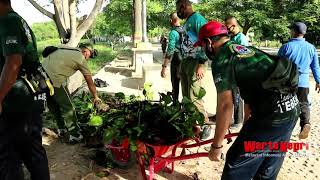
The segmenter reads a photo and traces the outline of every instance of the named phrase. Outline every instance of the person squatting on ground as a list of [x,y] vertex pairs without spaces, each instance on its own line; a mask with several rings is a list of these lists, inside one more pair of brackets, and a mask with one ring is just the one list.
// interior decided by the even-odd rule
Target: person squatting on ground
[[[298,73],[295,64],[286,59],[281,59],[278,57],[274,57],[252,47],[247,47],[236,44],[229,39],[227,27],[223,24],[216,21],[212,21],[201,27],[199,35],[199,40],[196,44],[204,49],[207,55],[212,61],[212,72],[217,91],[217,117],[215,133],[209,156],[210,160],[216,161],[220,161],[221,157],[224,137],[230,124],[233,110],[233,105],[232,90],[239,87],[241,96],[251,109],[251,117],[244,124],[237,138],[228,151],[224,168],[222,175],[222,180],[232,180],[241,178],[245,180],[256,179],[273,179],[275,180],[283,162],[285,153],[277,150],[273,151],[267,146],[262,150],[253,151],[248,157],[243,144],[248,141],[265,142],[288,142],[300,112],[297,97],[295,93],[298,85]],[[264,154],[270,154],[271,156],[264,156]]]
[[[199,111],[203,113],[206,122],[210,122],[205,108],[203,99],[198,100],[197,95],[199,93],[200,89],[204,87],[203,80],[207,66],[206,64],[207,58],[201,48],[195,48],[194,45],[197,41],[200,28],[208,22],[203,16],[198,13],[193,11],[192,4],[189,0],[178,0],[176,3],[176,9],[178,17],[186,20],[183,29],[184,33],[181,37],[181,47],[182,57],[180,79],[181,79],[182,95],[190,99],[194,102],[197,107]],[[210,126],[206,125],[203,128],[201,135],[201,139],[207,139],[210,135],[212,130]]]
[[288,43],[284,44],[279,50],[278,55],[282,57],[286,57],[297,65],[299,69],[299,86],[297,94],[300,104],[301,111],[300,118],[300,123],[301,131],[299,135],[299,139],[306,139],[311,129],[310,120],[310,109],[308,100],[309,88],[309,71],[311,67],[316,84],[315,90],[320,92],[320,71],[318,55],[315,47],[304,39],[304,35],[305,35],[307,31],[307,27],[304,23],[300,22],[295,22],[290,26],[292,39],[290,39]]
[[[238,22],[236,18],[232,16],[228,16],[225,20],[225,24],[229,32],[229,34],[231,37],[231,41],[232,41],[237,44],[245,46],[249,46],[249,43],[247,38],[240,30]],[[234,105],[234,110],[233,117],[231,125],[231,127],[236,127],[241,126],[244,120],[244,103],[240,96],[239,90],[237,88],[236,90],[232,92]]]
[[24,179],[22,164],[23,163],[30,173],[32,180],[49,180],[49,173],[48,162],[46,152],[42,144],[42,113],[44,109],[44,102],[46,99],[46,93],[35,94],[28,88],[32,88],[25,82],[30,82],[30,74],[39,73],[34,70],[40,68],[35,37],[31,29],[28,25],[25,20],[12,10],[10,0],[0,0],[0,37],[1,41],[0,52],[0,67],[1,71],[0,84],[0,180],[20,180]]
[[168,47],[162,67],[161,74],[162,77],[165,78],[167,74],[167,68],[168,64],[171,60],[170,70],[172,87],[173,101],[173,103],[177,103],[179,99],[180,78],[180,66],[182,59],[180,48],[180,36],[179,32],[180,24],[180,20],[177,15],[177,13],[173,12],[175,13],[170,14],[170,18],[171,30],[169,33],[169,42]]
[[93,103],[101,101],[97,94],[96,88],[92,79],[92,76],[87,64],[88,59],[97,57],[97,51],[93,48],[91,44],[80,44],[79,48],[65,47],[57,47],[49,46],[43,51],[43,55],[45,58],[42,63],[43,66],[52,81],[54,86],[55,92],[54,96],[48,99],[48,107],[55,117],[57,123],[58,129],[58,133],[60,137],[66,136],[69,142],[72,143],[80,142],[82,138],[79,127],[77,123],[78,122],[75,110],[72,104],[72,101],[69,93],[66,87],[67,83],[67,79],[77,71],[79,70],[83,75],[86,81],[90,91],[94,98]]

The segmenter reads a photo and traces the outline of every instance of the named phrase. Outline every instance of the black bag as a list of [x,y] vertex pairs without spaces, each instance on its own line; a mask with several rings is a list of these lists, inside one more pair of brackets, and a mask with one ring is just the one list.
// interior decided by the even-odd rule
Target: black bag
[[177,47],[175,48],[179,50],[174,52],[176,53],[173,54],[173,61],[177,62],[175,63],[180,63],[182,60],[183,59],[182,54],[182,45],[185,32],[186,33],[184,29],[182,27],[178,26],[176,27],[175,28],[175,32],[176,30],[179,34],[179,47]]
[[262,83],[262,87],[265,89],[284,94],[288,94],[297,92],[298,88],[298,80],[299,74],[298,70],[297,65],[289,60],[290,59],[277,57],[273,59],[276,63],[276,66],[274,70],[271,74],[268,79],[263,82]]
[[257,50],[264,53],[266,55],[276,63],[275,69],[273,71],[270,75],[266,80],[262,82],[262,87],[267,90],[275,92],[278,92],[282,94],[287,94],[296,93],[298,89],[298,86],[299,74],[297,65],[291,61],[287,58],[280,57],[276,55],[272,55],[256,48],[251,46],[250,48]]
[[27,65],[25,65],[21,68],[20,77],[20,78],[24,80],[30,91],[33,95],[36,95],[45,93],[51,96],[55,95],[54,94],[54,88],[50,79],[48,75],[45,71],[40,62],[34,62]]
[[[297,92],[298,88],[298,80],[299,74],[298,69],[296,64],[289,60],[290,59],[280,57],[276,55],[272,55],[263,51],[252,46],[248,47],[245,48],[247,48],[253,52],[260,52],[267,56],[270,59],[275,62],[275,67],[272,71],[269,76],[266,80],[262,80],[259,83],[262,87],[265,90],[283,94],[291,94]],[[251,54],[248,52],[250,56],[255,56],[256,53]],[[247,57],[241,57],[241,59],[245,58]]]
[[48,57],[49,55],[59,49],[58,47],[53,46],[49,46],[47,47],[43,50],[42,55],[44,58]]

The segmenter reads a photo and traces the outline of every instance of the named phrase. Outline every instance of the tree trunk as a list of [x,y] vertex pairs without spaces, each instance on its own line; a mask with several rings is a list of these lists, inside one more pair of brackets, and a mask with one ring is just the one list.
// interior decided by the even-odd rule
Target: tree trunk
[[106,0],[96,0],[95,5],[92,11],[88,17],[78,26],[76,17],[77,7],[76,9],[77,0],[53,0],[55,14],[48,11],[39,5],[36,1],[32,0],[28,0],[33,6],[43,14],[52,19],[55,23],[59,33],[59,35],[63,43],[73,47],[77,46],[83,36],[93,23],[95,18],[98,14],[101,9],[103,4]]
[[[70,41],[71,40],[76,38],[77,30],[77,21],[75,13],[76,15],[76,4],[75,0],[70,0],[69,5],[70,9],[69,14],[70,26],[71,24],[70,28],[71,36],[69,41],[68,44]],[[72,45],[72,46],[76,46],[78,43],[76,45]]]
[[64,43],[68,42],[68,41],[70,37],[70,28],[69,29],[66,27],[70,27],[70,23],[71,22],[67,22],[64,20],[65,14],[68,12],[64,12],[65,8],[64,8],[62,0],[55,0],[53,1],[55,13],[54,17],[54,21],[57,27],[61,41]]
[[250,21],[247,19],[246,18],[245,23],[243,27],[243,34],[246,35],[247,35],[248,32],[251,27]]
[[[75,34],[77,35],[72,35],[67,45],[74,47],[75,46],[79,43],[81,39],[91,26],[93,23],[95,19],[95,18],[98,14],[102,7],[104,0],[96,0],[95,6],[94,7],[87,19],[86,19],[77,27],[73,27],[71,28],[76,28],[77,33]],[[72,25],[77,25],[73,23]],[[71,20],[72,22],[72,17]]]
[[142,41],[142,0],[134,0],[134,12],[135,10],[134,17],[135,23],[134,38],[133,40],[134,44],[134,48],[137,44],[138,43]]

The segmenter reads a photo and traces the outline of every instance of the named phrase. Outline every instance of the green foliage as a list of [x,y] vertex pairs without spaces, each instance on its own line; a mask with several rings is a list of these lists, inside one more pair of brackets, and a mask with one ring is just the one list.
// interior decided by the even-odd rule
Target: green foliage
[[105,13],[102,13],[98,14],[96,18],[94,23],[91,28],[88,32],[89,35],[90,33],[90,36],[103,36],[107,34],[108,32],[108,23],[106,23],[106,15]]
[[[92,116],[88,123],[89,126],[93,126],[98,127],[102,125],[103,124],[103,120],[101,116]],[[90,109],[89,106],[88,108]],[[92,104],[91,105],[92,107]]]
[[96,44],[95,43],[94,48],[98,50],[98,56],[94,59],[90,59],[88,62],[89,69],[90,69],[92,73],[97,73],[106,63],[110,62],[117,56],[118,52],[113,50],[108,46],[105,44]]
[[[169,92],[168,94],[160,93],[160,101],[156,102],[147,101],[135,96],[126,96],[120,92],[112,96],[105,94],[99,94],[102,100],[109,105],[110,110],[106,112],[100,112],[98,111],[90,105],[92,96],[83,92],[82,96],[77,97],[73,100],[79,119],[80,125],[86,139],[95,136],[101,137],[105,143],[109,143],[113,141],[122,142],[127,139],[129,140],[130,150],[135,152],[137,149],[136,140],[152,144],[161,145],[166,145],[175,143],[185,138],[190,138],[195,136],[193,127],[197,124],[202,125],[204,124],[204,117],[191,100],[184,98],[182,102],[177,104],[172,104],[172,96]],[[198,98],[205,95],[205,91],[201,90]]]
[[46,41],[52,39],[58,39],[59,37],[57,29],[54,22],[52,21],[48,22],[42,23],[34,23],[31,27],[36,37],[37,41]]
[[302,21],[306,23],[308,27],[308,33],[306,37],[311,43],[319,44],[320,24],[319,20],[320,12],[320,6],[319,1],[311,0],[262,0],[258,1],[252,0],[202,0],[199,4],[194,4],[195,9],[204,15],[207,19],[211,20],[215,19],[223,22],[226,16],[232,15],[236,17],[245,34],[249,31],[255,32],[255,40],[278,40],[282,43],[286,42],[290,36],[289,32],[288,25],[295,21]]
[[96,27],[100,27],[100,29],[105,29],[104,34],[113,35],[122,35],[131,36],[133,31],[133,24],[134,26],[133,19],[133,0],[112,0],[110,4],[108,4],[103,13],[103,15],[101,15],[104,19],[104,21],[97,21],[96,23]]
[[169,16],[171,13],[175,11],[175,1],[165,0],[147,0],[147,25],[149,36],[153,37],[162,35],[163,34],[167,34],[169,29],[170,29]]
[[152,89],[152,83],[144,83],[143,95],[145,96],[146,100],[153,100],[154,93]]
[[[134,27],[133,14],[133,0],[112,0],[107,6],[104,10],[97,18],[95,24],[91,27],[90,33],[99,36],[105,35],[110,36],[110,35],[119,36],[131,36],[133,32]],[[167,33],[170,27],[169,20],[169,14],[175,10],[175,1],[165,0],[147,0],[147,27],[150,37],[159,36],[164,33]]]

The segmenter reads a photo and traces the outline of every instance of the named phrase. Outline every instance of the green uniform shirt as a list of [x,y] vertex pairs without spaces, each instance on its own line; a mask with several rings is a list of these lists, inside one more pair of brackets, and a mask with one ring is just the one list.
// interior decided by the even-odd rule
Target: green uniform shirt
[[[16,54],[22,55],[22,67],[31,62],[35,61],[39,61],[37,50],[35,37],[31,29],[23,18],[19,16],[16,12],[10,11],[9,13],[1,17],[0,18],[0,44],[1,42],[0,51],[0,68],[1,72],[6,59],[6,57],[11,55]],[[29,92],[28,88],[19,76],[16,82],[5,98],[3,106],[4,111],[14,111],[18,112],[23,111],[29,111],[33,107],[32,104],[34,103],[33,98]]]
[[245,46],[249,46],[249,43],[247,37],[241,32],[239,32],[239,33],[232,37],[231,40],[232,41],[236,43],[237,44]]
[[68,78],[72,75],[78,70],[84,75],[91,75],[91,73],[88,67],[87,62],[82,53],[80,49],[67,47],[63,47],[63,49],[59,49],[54,52],[44,59],[42,63],[43,66],[50,78],[52,82],[54,87],[61,87],[62,84],[66,82]]
[[188,58],[190,57],[195,58],[203,62],[207,60],[207,58],[204,52],[201,47],[194,47],[194,44],[198,41],[198,37],[199,33],[201,27],[207,23],[207,20],[200,14],[196,12],[195,12],[187,19],[183,27],[185,34],[184,34],[181,47],[182,47],[182,54],[184,59]]
[[298,103],[295,95],[293,94],[286,95],[269,91],[263,89],[261,83],[266,80],[275,68],[275,61],[261,51],[235,44],[229,40],[215,57],[215,59],[212,63],[212,71],[214,80],[218,94],[227,90],[231,90],[239,87],[240,93],[246,104],[249,104],[252,111],[252,115],[253,119],[258,120],[258,124],[263,124],[267,123],[274,125],[285,121],[286,120],[290,120],[290,114],[295,113],[293,111]]
[[169,42],[166,54],[168,55],[166,56],[171,56],[175,53],[174,52],[178,51],[178,50],[180,47],[180,36],[176,29],[178,27],[173,27],[169,33]]

